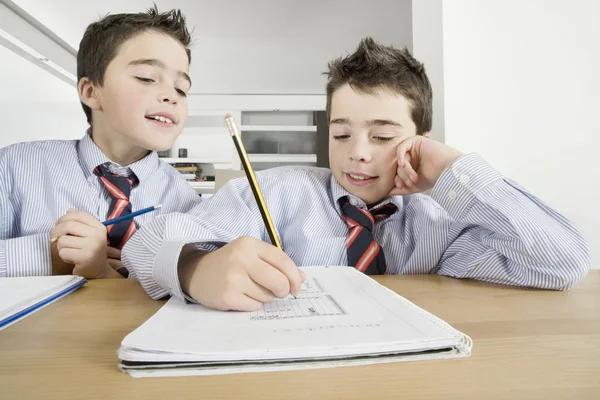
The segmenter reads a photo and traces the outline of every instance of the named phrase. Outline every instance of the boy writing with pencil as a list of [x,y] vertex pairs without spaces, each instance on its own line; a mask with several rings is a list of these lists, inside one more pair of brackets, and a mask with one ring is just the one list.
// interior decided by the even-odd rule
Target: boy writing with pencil
[[[432,273],[510,285],[561,290],[570,288],[587,273],[589,259],[587,244],[577,229],[562,216],[512,181],[504,177],[476,154],[466,154],[429,138],[432,122],[432,90],[423,66],[407,52],[380,45],[368,38],[361,42],[355,53],[330,63],[327,88],[330,169],[299,167],[282,167],[256,173],[283,250],[271,245],[256,202],[245,179],[232,180],[208,202],[197,207],[193,213],[161,216],[145,226],[124,248],[124,264],[140,281],[151,296],[157,298],[169,294],[221,310],[254,310],[275,298],[298,293],[305,276],[297,266],[320,265],[349,265],[369,274],[403,274]],[[431,196],[419,194],[431,189]]]
[[[127,276],[127,271],[121,264],[121,248],[136,231],[137,227],[149,221],[157,212],[151,207],[160,205],[162,212],[186,212],[201,201],[199,197],[171,166],[159,160],[156,151],[169,149],[187,121],[188,114],[186,96],[191,84],[188,74],[190,61],[190,37],[184,18],[178,10],[161,13],[155,8],[143,13],[109,15],[89,25],[81,41],[77,57],[79,96],[90,127],[82,139],[73,141],[49,141],[22,143],[0,149],[0,277],[59,274],[75,274],[90,278]],[[141,213],[133,220],[132,213],[145,208],[153,212]],[[100,223],[108,219],[118,219],[113,223]]]

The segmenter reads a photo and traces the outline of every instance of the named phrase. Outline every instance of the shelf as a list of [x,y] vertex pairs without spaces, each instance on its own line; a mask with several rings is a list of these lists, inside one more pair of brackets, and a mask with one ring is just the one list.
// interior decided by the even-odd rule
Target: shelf
[[197,193],[202,194],[210,194],[214,193],[215,189],[215,182],[213,181],[207,181],[205,182],[188,182]]
[[312,125],[296,126],[288,126],[282,125],[284,126],[266,125],[241,125],[241,132],[247,131],[245,132],[254,131],[284,131],[301,132],[299,131],[306,132],[317,132],[317,127]]
[[198,163],[205,164],[223,164],[230,163],[230,161],[224,160],[217,160],[205,158],[161,158],[159,159],[167,163],[183,163],[200,164]]
[[316,154],[248,154],[251,163],[270,162],[286,162],[309,163],[317,163],[317,158]]

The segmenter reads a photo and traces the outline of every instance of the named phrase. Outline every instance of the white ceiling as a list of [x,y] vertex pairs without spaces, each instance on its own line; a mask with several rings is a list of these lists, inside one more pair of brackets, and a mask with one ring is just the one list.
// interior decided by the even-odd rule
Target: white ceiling
[[[412,47],[411,0],[250,0],[155,0],[161,12],[175,7],[182,9],[194,31],[195,44],[192,49],[191,75],[194,82],[192,93],[247,94],[259,93],[264,94],[320,94],[324,92],[325,77],[320,74],[325,70],[329,60],[353,50],[361,38],[368,35],[386,44]],[[138,12],[152,6],[152,1],[144,0],[51,0],[12,0],[18,5],[76,49],[86,26],[106,13]],[[34,79],[55,80],[61,92],[67,85],[39,68],[31,65],[40,71]],[[9,73],[23,64],[13,64],[14,60],[5,61],[3,56],[1,71]],[[29,91],[49,91],[44,88],[26,83]],[[0,82],[3,89],[7,79],[3,72]],[[20,85],[9,83],[12,90],[19,90]]]

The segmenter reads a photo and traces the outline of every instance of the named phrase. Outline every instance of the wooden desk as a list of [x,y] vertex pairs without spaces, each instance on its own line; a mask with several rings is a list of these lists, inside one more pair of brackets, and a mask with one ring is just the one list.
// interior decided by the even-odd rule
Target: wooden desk
[[512,289],[436,276],[393,276],[377,278],[382,283],[471,336],[474,342],[473,354],[468,358],[301,371],[198,377],[135,379],[118,371],[116,352],[122,339],[157,311],[164,302],[150,300],[135,280],[110,280],[90,281],[83,288],[0,332],[0,399],[186,399],[204,400],[209,398],[262,399],[392,399],[442,398],[447,399],[600,399],[600,271],[593,271],[573,291],[559,292]]

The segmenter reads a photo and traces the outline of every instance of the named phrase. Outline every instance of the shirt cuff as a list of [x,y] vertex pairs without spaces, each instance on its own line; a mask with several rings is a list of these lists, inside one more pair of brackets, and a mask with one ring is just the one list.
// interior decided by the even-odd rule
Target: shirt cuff
[[[157,253],[154,263],[153,270],[153,278],[156,283],[172,295],[184,301],[191,302],[195,302],[195,300],[183,292],[179,281],[178,270],[178,264],[182,249],[188,243],[181,241],[175,242],[165,242]],[[205,252],[210,252],[218,249],[224,245],[224,243],[189,243],[195,245],[197,250]],[[172,266],[167,268],[164,266]]]
[[50,248],[50,239],[48,233],[43,233],[26,236],[0,241],[0,277],[48,276],[52,274],[52,262]]
[[7,270],[6,251],[6,241],[4,240],[0,240],[0,278],[5,277],[7,277]]
[[468,154],[457,159],[452,166],[444,171],[436,183],[432,191],[431,197],[447,211],[454,219],[459,220],[469,205],[475,198],[477,193],[490,184],[502,179],[504,177],[477,154]]

